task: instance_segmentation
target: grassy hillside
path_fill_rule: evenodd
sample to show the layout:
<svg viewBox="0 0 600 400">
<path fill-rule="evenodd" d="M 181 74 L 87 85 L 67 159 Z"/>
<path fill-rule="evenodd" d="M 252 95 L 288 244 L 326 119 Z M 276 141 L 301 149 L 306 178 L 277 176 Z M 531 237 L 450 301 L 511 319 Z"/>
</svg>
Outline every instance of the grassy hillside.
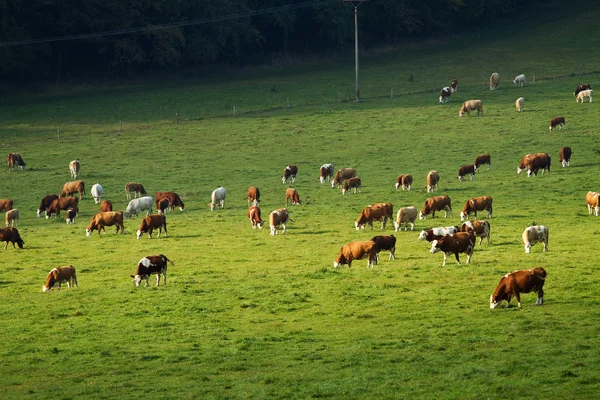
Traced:
<svg viewBox="0 0 600 400">
<path fill-rule="evenodd" d="M 106 89 L 80 89 L 54 95 L 5 99 L 0 106 L 0 130 L 7 152 L 18 151 L 29 165 L 26 171 L 4 172 L 0 198 L 12 198 L 22 215 L 18 225 L 26 248 L 4 250 L 0 279 L 1 383 L 6 397 L 280 398 L 594 398 L 600 389 L 598 335 L 600 273 L 598 265 L 598 218 L 587 215 L 585 192 L 600 189 L 597 121 L 600 116 L 596 103 L 577 104 L 571 94 L 577 84 L 587 82 L 595 89 L 600 74 L 577 76 L 580 54 L 586 54 L 583 72 L 597 70 L 599 58 L 592 52 L 597 9 L 568 16 L 559 23 L 511 27 L 511 35 L 497 33 L 405 48 L 400 55 L 378 54 L 362 62 L 363 103 L 351 103 L 353 65 L 326 65 L 303 70 L 247 71 L 247 75 L 152 86 Z M 354 222 L 363 206 L 389 200 L 397 208 L 411 204 L 419 208 L 429 196 L 424 189 L 426 172 L 434 168 L 441 173 L 439 193 L 452 197 L 453 217 L 418 222 L 414 232 L 397 232 L 397 260 L 389 261 L 384 253 L 378 266 L 368 270 L 363 259 L 350 268 L 332 269 L 340 246 L 352 240 L 367 240 L 382 230 L 355 231 Z M 128 206 L 123 187 L 130 181 L 142 182 L 149 191 L 174 191 L 182 195 L 186 210 L 167 214 L 169 237 L 134 239 L 142 217 L 125 221 L 126 235 L 85 235 L 85 227 L 98 209 L 88 192 L 93 183 L 100 182 L 117 210 Z M 451 258 L 443 268 L 441 254 L 430 255 L 428 244 L 417 240 L 419 229 L 460 223 L 459 212 L 467 198 L 487 194 L 495 198 L 491 245 L 477 246 L 470 265 L 459 265 Z M 252 231 L 246 216 L 246 189 L 253 184 L 261 188 L 263 217 L 284 204 L 283 168 L 290 162 L 300 169 L 295 185 L 304 203 L 289 209 L 293 221 L 285 235 L 270 236 L 268 230 Z M 522 295 L 523 308 L 489 310 L 488 299 L 503 274 L 540 265 L 548 271 L 544 307 L 534 307 L 535 294 Z M 41 198 L 69 181 L 68 162 L 78 157 L 87 189 L 76 224 L 34 217 Z M 167 286 L 135 288 L 130 279 L 140 258 L 160 252 L 172 259 Z M 361 194 L 342 196 L 339 190 L 318 183 L 318 167 L 326 162 L 357 169 L 364 186 Z M 40 288 L 50 268 L 69 264 L 77 267 L 80 288 L 42 293 Z M 515 173 L 520 158 L 530 152 L 548 152 L 553 158 L 551 174 L 529 178 Z M 527 256 L 520 242 L 523 229 L 534 221 L 550 228 L 549 253 L 536 244 Z M 456 170 L 486 151 L 492 155 L 492 170 L 478 173 L 473 182 L 458 182 Z M 432 82 L 446 85 L 455 76 L 462 83 L 448 105 L 438 105 Z M 483 101 L 485 116 L 457 117 L 460 102 L 477 97 Z M 210 192 L 222 184 L 228 191 L 225 209 L 209 212 Z M 395 178 L 402 173 L 411 173 L 415 180 L 412 192 L 394 192 Z M 558 150 L 566 144 L 574 149 L 570 168 L 559 168 Z M 503 76 L 499 91 L 489 91 L 481 81 L 495 70 Z M 566 116 L 567 130 L 548 132 L 548 121 L 556 115 Z M 530 82 L 525 88 L 512 87 L 512 76 L 524 72 Z M 525 112 L 515 113 L 514 100 L 525 96 Z M 174 123 L 175 111 L 180 113 L 180 125 Z M 237 116 L 228 115 L 236 104 Z M 397 95 L 387 99 L 391 87 Z"/>
</svg>

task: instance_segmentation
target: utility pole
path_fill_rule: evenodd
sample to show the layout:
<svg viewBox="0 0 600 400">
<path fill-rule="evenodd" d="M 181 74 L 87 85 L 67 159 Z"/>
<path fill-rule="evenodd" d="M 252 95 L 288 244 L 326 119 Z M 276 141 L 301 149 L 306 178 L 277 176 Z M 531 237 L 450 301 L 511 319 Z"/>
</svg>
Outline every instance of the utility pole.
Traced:
<svg viewBox="0 0 600 400">
<path fill-rule="evenodd" d="M 343 1 L 351 4 L 354 8 L 355 37 L 355 91 L 356 89 L 355 102 L 360 102 L 359 77 L 359 62 L 358 39 L 358 7 L 363 3 L 370 0 L 343 0 Z"/>
</svg>

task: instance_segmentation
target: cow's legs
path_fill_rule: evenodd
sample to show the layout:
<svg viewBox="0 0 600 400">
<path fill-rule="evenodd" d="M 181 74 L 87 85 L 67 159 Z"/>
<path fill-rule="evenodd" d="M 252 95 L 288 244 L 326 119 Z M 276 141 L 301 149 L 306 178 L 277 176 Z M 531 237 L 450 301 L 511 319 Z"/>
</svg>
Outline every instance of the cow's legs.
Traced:
<svg viewBox="0 0 600 400">
<path fill-rule="evenodd" d="M 544 303 L 543 294 L 544 294 L 543 289 L 540 289 L 537 293 L 538 296 L 535 304 L 538 305 L 542 305 Z"/>
<path fill-rule="evenodd" d="M 443 255 L 444 259 L 443 257 L 443 262 L 442 267 L 446 265 L 447 257 L 447 253 L 444 253 Z"/>
<path fill-rule="evenodd" d="M 395 259 L 395 246 L 390 249 L 390 255 L 389 260 Z"/>
<path fill-rule="evenodd" d="M 472 254 L 472 250 L 471 252 L 467 254 L 467 259 L 466 263 L 469 264 L 473 253 Z"/>
<path fill-rule="evenodd" d="M 164 228 L 164 235 L 166 239 L 167 236 L 167 229 L 166 222 L 163 228 Z"/>
<path fill-rule="evenodd" d="M 518 307 L 521 307 L 520 297 L 520 293 L 517 291 L 515 291 L 515 297 L 517 301 L 518 305 Z"/>
<path fill-rule="evenodd" d="M 546 236 L 546 238 L 543 242 L 542 240 L 543 247 L 543 251 L 546 252 L 548 251 L 548 239 Z"/>
<path fill-rule="evenodd" d="M 145 275 L 144 278 L 146 283 L 145 285 L 146 287 L 149 286 L 149 275 Z"/>
<path fill-rule="evenodd" d="M 156 286 L 159 286 L 160 279 L 161 275 L 161 273 L 159 270 L 157 274 L 157 279 Z"/>
<path fill-rule="evenodd" d="M 454 254 L 455 254 L 456 259 L 459 265 L 460 264 L 461 264 L 459 257 L 459 254 L 457 250 Z"/>
<path fill-rule="evenodd" d="M 283 230 L 282 234 L 285 234 L 286 230 L 286 224 L 284 224 L 286 223 L 282 224 L 283 228 Z"/>
</svg>

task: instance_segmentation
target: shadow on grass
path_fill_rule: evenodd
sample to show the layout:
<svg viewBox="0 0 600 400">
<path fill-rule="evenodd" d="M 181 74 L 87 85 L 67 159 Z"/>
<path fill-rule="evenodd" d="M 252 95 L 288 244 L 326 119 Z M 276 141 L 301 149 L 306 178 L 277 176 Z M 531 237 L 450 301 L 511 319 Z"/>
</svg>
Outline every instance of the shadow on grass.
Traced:
<svg viewBox="0 0 600 400">
<path fill-rule="evenodd" d="M 0 285 L 6 285 L 13 284 L 16 282 L 12 281 L 0 281 Z"/>
</svg>

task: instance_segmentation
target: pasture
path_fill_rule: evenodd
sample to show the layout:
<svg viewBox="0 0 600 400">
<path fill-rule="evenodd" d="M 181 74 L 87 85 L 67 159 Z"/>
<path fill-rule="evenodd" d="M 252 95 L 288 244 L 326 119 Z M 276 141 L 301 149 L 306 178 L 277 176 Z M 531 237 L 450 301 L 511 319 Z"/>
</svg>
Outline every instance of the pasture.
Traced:
<svg viewBox="0 0 600 400">
<path fill-rule="evenodd" d="M 600 158 L 597 103 L 577 104 L 571 93 L 580 82 L 598 86 L 600 73 L 575 77 L 577 49 L 593 48 L 593 39 L 567 36 L 563 59 L 531 45 L 537 39 L 559 38 L 580 20 L 594 21 L 597 10 L 556 25 L 532 28 L 528 39 L 516 48 L 509 38 L 490 37 L 483 47 L 500 49 L 486 58 L 474 43 L 453 54 L 448 65 L 433 62 L 451 57 L 441 44 L 422 45 L 422 51 L 394 59 L 389 53 L 363 62 L 363 102 L 336 101 L 339 88 L 352 93 L 353 62 L 333 72 L 331 66 L 273 71 L 250 71 L 244 76 L 138 87 L 76 90 L 50 95 L 35 95 L 0 101 L 0 130 L 5 154 L 19 152 L 27 164 L 26 171 L 3 169 L 0 198 L 12 198 L 21 215 L 18 227 L 26 248 L 4 250 L 0 279 L 1 387 L 7 398 L 296 398 L 594 398 L 599 390 L 599 218 L 587 215 L 585 193 L 600 190 Z M 374 269 L 366 269 L 366 260 L 355 261 L 352 267 L 332 268 L 341 245 L 384 233 L 377 222 L 372 230 L 356 231 L 353 222 L 368 203 L 388 201 L 397 209 L 411 204 L 420 209 L 427 198 L 424 176 L 433 168 L 441 174 L 438 194 L 450 195 L 454 216 L 417 221 L 414 232 L 397 232 L 396 260 L 388 261 L 386 252 Z M 142 182 L 151 196 L 157 191 L 176 191 L 185 203 L 185 210 L 167 213 L 168 238 L 134 238 L 143 215 L 125 221 L 126 234 L 85 235 L 85 228 L 98 209 L 88 191 L 99 182 L 117 211 L 126 209 L 125 183 Z M 458 265 L 452 256 L 442 268 L 442 254 L 429 254 L 430 244 L 416 240 L 421 228 L 460 224 L 459 212 L 468 197 L 492 195 L 494 202 L 490 245 L 476 246 L 470 265 Z M 489 309 L 489 297 L 503 274 L 535 266 L 546 268 L 545 305 L 534 307 L 535 294 L 522 294 L 523 307 Z M 70 178 L 68 162 L 81 160 L 80 178 L 87 183 L 76 224 L 34 216 L 42 196 L 59 191 Z M 303 205 L 288 207 L 292 220 L 285 235 L 270 236 L 268 228 L 253 231 L 247 218 L 246 190 L 253 185 L 260 188 L 262 217 L 285 205 L 285 188 L 297 188 Z M 142 256 L 163 253 L 176 264 L 168 268 L 167 285 L 134 288 L 130 277 Z M 340 190 L 318 182 L 318 168 L 325 163 L 355 168 L 363 184 L 362 193 L 342 196 Z M 79 288 L 41 293 L 49 269 L 70 264 L 77 269 Z M 515 173 L 522 155 L 546 151 L 552 158 L 551 174 L 530 178 Z M 424 80 L 410 83 L 404 78 L 417 70 L 447 86 L 455 76 L 460 88 L 443 106 Z M 533 222 L 549 226 L 549 253 L 538 244 L 526 255 L 521 244 L 522 230 Z M 459 182 L 456 171 L 482 153 L 491 153 L 492 169 L 482 168 L 473 181 Z M 485 116 L 457 117 L 461 102 L 481 98 Z M 228 189 L 224 210 L 209 211 L 210 193 L 220 185 Z M 287 163 L 300 167 L 295 185 L 282 185 L 280 178 Z M 496 70 L 503 76 L 498 91 L 489 91 L 480 80 Z M 394 191 L 397 175 L 413 174 L 413 191 Z M 566 144 L 574 149 L 570 167 L 561 169 L 557 152 Z M 369 90 L 394 81 L 397 95 L 391 100 Z M 547 131 L 551 117 L 564 115 L 567 130 Z M 529 84 L 521 89 L 511 84 L 516 73 L 525 73 Z M 523 95 L 525 111 L 516 113 L 514 101 Z M 224 115 L 235 104 L 243 111 L 236 117 Z M 298 100 L 290 109 L 281 106 L 288 96 Z M 590 51 L 586 62 L 596 66 L 600 59 Z M 531 70 L 537 70 L 536 83 L 528 79 Z M 530 28 L 516 26 L 515 37 Z M 180 112 L 180 125 L 174 124 L 174 112 Z"/>
</svg>

